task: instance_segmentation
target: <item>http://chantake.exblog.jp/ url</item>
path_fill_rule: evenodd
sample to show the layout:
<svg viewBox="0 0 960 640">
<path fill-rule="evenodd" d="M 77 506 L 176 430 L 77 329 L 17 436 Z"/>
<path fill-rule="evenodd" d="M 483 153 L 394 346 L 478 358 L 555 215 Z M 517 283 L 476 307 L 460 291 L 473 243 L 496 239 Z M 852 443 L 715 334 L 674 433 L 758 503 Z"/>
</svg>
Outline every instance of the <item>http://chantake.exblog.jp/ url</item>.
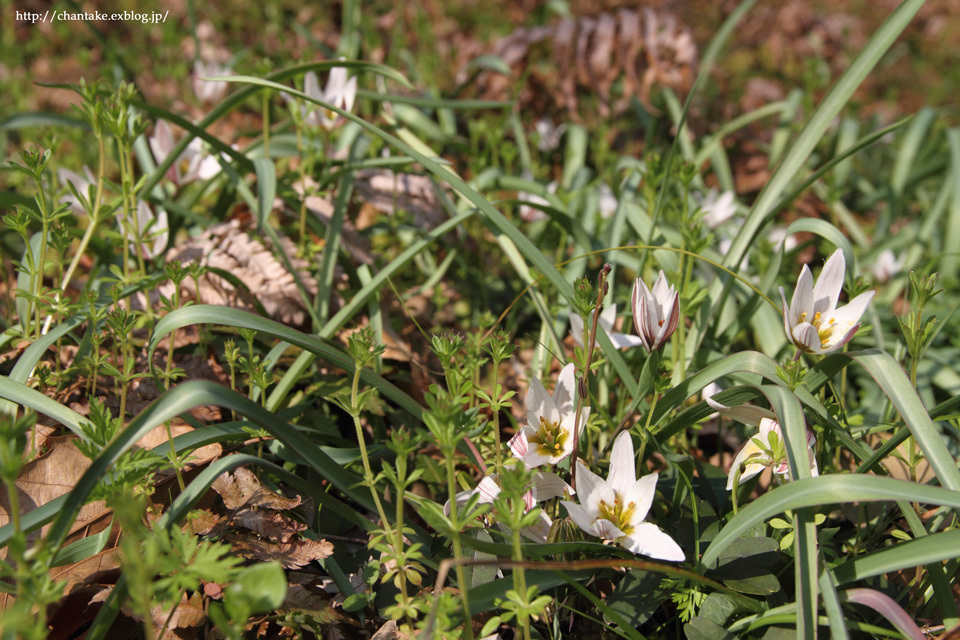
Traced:
<svg viewBox="0 0 960 640">
<path fill-rule="evenodd" d="M 29 22 L 33 24 L 40 22 L 95 21 L 105 22 L 110 21 L 133 21 L 145 24 L 157 24 L 165 21 L 170 12 L 137 12 L 133 11 L 113 12 L 88 11 L 84 12 L 73 12 L 62 10 L 47 11 L 43 13 L 16 10 L 16 20 Z"/>
</svg>

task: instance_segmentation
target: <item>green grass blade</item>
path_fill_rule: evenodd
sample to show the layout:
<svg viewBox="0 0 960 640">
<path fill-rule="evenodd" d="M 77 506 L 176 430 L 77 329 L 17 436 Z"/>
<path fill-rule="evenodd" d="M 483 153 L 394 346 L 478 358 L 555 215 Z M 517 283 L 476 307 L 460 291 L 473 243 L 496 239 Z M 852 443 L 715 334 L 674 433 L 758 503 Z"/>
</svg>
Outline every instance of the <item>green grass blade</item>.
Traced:
<svg viewBox="0 0 960 640">
<path fill-rule="evenodd" d="M 960 543 L 960 530 L 954 529 L 929 535 L 921 538 L 895 544 L 844 562 L 835 567 L 833 572 L 838 584 L 849 583 L 926 564 L 938 563 L 956 558 Z"/>
<path fill-rule="evenodd" d="M 878 384 L 899 412 L 938 478 L 942 486 L 960 492 L 960 472 L 956 461 L 944 445 L 939 432 L 899 363 L 888 354 L 877 350 L 868 350 L 846 354 L 860 364 Z"/>
<path fill-rule="evenodd" d="M 773 211 L 781 196 L 800 171 L 822 137 L 856 90 L 914 16 L 924 4 L 924 0 L 905 0 L 873 35 L 845 72 L 837 81 L 814 112 L 761 192 L 725 258 L 724 265 L 731 268 L 740 263 L 751 245 L 758 230 Z M 715 305 L 724 287 L 723 279 L 718 279 L 711 288 L 711 299 Z"/>
<path fill-rule="evenodd" d="M 0 397 L 17 405 L 24 406 L 46 415 L 67 427 L 78 436 L 83 437 L 80 429 L 80 425 L 84 418 L 76 412 L 64 406 L 40 392 L 28 387 L 5 376 L 0 376 Z"/>
<path fill-rule="evenodd" d="M 342 351 L 314 337 L 275 321 L 260 317 L 242 310 L 212 305 L 195 305 L 173 311 L 162 318 L 155 327 L 148 346 L 148 353 L 150 358 L 162 339 L 173 331 L 189 325 L 198 324 L 214 324 L 251 329 L 277 338 L 308 351 L 351 374 L 354 370 L 354 363 L 352 357 Z M 380 376 L 365 368 L 360 375 L 365 384 L 376 387 L 382 394 L 416 417 L 421 415 L 421 407 L 404 392 Z"/>
<path fill-rule="evenodd" d="M 718 559 L 723 550 L 751 527 L 788 510 L 857 501 L 867 502 L 904 500 L 945 506 L 960 510 L 960 492 L 883 477 L 852 475 L 828 475 L 795 481 L 766 493 L 741 509 L 737 516 L 731 519 L 710 544 L 701 561 L 703 565 L 709 566 Z"/>
</svg>

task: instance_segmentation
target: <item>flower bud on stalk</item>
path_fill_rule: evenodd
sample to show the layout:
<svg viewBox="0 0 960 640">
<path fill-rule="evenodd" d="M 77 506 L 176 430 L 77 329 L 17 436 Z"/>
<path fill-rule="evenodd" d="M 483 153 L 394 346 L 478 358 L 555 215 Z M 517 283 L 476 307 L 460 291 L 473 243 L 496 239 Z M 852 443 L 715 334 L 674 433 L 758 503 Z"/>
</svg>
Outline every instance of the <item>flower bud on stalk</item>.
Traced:
<svg viewBox="0 0 960 640">
<path fill-rule="evenodd" d="M 661 270 L 652 290 L 648 289 L 642 279 L 637 277 L 632 296 L 633 318 L 636 331 L 648 353 L 657 350 L 672 336 L 678 325 L 680 312 L 678 294 L 673 286 L 669 286 L 662 270 Z"/>
</svg>

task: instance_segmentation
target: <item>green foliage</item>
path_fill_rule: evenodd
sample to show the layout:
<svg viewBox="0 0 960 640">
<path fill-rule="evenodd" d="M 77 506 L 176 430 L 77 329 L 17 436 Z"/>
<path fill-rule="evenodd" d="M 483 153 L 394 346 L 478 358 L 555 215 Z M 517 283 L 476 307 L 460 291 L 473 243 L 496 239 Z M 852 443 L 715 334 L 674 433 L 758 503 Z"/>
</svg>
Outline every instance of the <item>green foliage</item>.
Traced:
<svg viewBox="0 0 960 640">
<path fill-rule="evenodd" d="M 197 608 L 206 625 L 233 639 L 257 634 L 371 635 L 389 618 L 408 637 L 473 639 L 509 626 L 522 639 L 617 635 L 626 638 L 813 637 L 825 618 L 840 637 L 916 632 L 851 604 L 866 593 L 890 592 L 916 620 L 954 627 L 960 439 L 957 411 L 956 302 L 938 294 L 955 284 L 960 137 L 932 108 L 889 126 L 864 118 L 851 99 L 921 6 L 920 0 L 902 2 L 839 76 L 823 61 L 801 65 L 799 88 L 785 98 L 730 120 L 710 69 L 753 3 L 743 3 L 720 26 L 684 104 L 669 88 L 649 87 L 657 112 L 624 94 L 626 79 L 607 87 L 629 109 L 597 123 L 595 96 L 566 95 L 580 112 L 556 148 L 534 121 L 543 111 L 505 62 L 483 55 L 466 66 L 468 79 L 449 77 L 440 30 L 419 8 L 389 19 L 350 0 L 343 4 L 340 44 L 321 61 L 293 64 L 258 44 L 235 55 L 225 93 L 215 100 L 187 96 L 172 112 L 133 82 L 140 63 L 112 33 L 101 33 L 116 80 L 79 80 L 74 116 L 23 113 L 0 124 L 10 154 L 1 238 L 13 293 L 0 303 L 0 477 L 8 497 L 0 575 L 16 602 L 4 612 L 2 637 L 41 638 L 65 587 L 50 570 L 103 553 L 120 530 L 121 579 L 99 607 L 88 636 L 108 638 L 117 614 L 140 621 L 151 640 L 169 630 L 181 602 Z M 787 325 L 849 320 L 850 342 L 824 358 L 794 351 L 797 334 L 786 335 L 777 290 L 795 291 L 801 260 L 813 267 L 840 248 L 847 268 L 840 298 L 878 290 L 860 318 L 788 318 Z M 625 346 L 638 313 L 628 293 L 636 277 L 651 283 L 661 269 L 676 284 L 681 314 L 676 333 L 651 354 Z M 277 258 L 256 293 L 241 272 L 206 264 L 215 251 L 243 263 L 243 250 L 220 235 L 166 263 L 159 216 L 163 215 L 174 247 L 228 219 L 239 230 Z M 65 495 L 27 506 L 60 439 L 49 423 L 64 424 L 88 462 Z M 538 421 L 554 430 L 576 429 L 591 410 L 572 457 L 527 468 L 517 451 L 538 445 Z M 241 464 L 255 467 L 260 489 L 230 507 L 214 480 Z M 101 532 L 65 545 L 86 502 L 106 499 L 116 521 Z M 760 194 L 730 193 L 727 218 L 709 211 L 708 184 L 729 190 L 767 171 Z M 776 469 L 731 496 L 725 486 L 756 461 Z M 266 5 L 255 20 L 284 33 L 293 4 Z M 182 521 L 198 504 L 222 521 L 202 535 Z M 360 86 L 355 99 L 312 85 L 344 73 Z M 506 79 L 511 102 L 473 99 L 493 78 Z M 292 583 L 289 567 L 302 566 L 337 594 Z M 634 460 L 620 460 L 611 444 L 625 431 L 641 448 Z M 334 553 L 301 560 L 294 551 L 328 535 Z M 201 40 L 197 6 L 187 20 L 199 60 L 212 44 Z M 183 78 L 187 66 L 178 52 L 153 78 Z M 781 428 L 763 442 L 753 429 L 760 409 Z M 76 184 L 56 171 L 88 161 L 97 167 Z M 569 8 L 554 3 L 528 17 L 539 28 Z M 163 424 L 169 440 L 150 450 L 135 444 Z M 676 540 L 684 559 L 664 559 L 656 534 Z M 557 369 L 570 361 L 575 390 L 558 393 Z M 492 8 L 476 30 L 513 27 Z M 160 150 L 160 119 L 184 133 Z M 567 337 L 570 314 L 584 321 L 578 348 Z M 300 328 L 262 316 L 294 308 Z M 759 452 L 732 465 L 729 454 L 751 441 Z M 721 416 L 698 394 L 717 383 Z M 198 462 L 192 451 L 215 443 L 224 454 Z M 620 317 L 595 322 L 593 314 L 616 304 Z M 270 506 L 296 491 L 297 511 Z M 252 20 L 242 7 L 219 27 Z M 585 464 L 573 492 L 570 460 Z M 310 24 L 295 34 L 310 44 L 318 31 Z M 164 26 L 158 56 L 169 48 L 173 31 Z M 4 27 L 4 50 L 23 36 Z M 224 408 L 219 424 L 206 420 L 213 405 Z M 184 380 L 200 366 L 211 380 Z M 177 418 L 192 427 L 172 437 Z M 160 484 L 171 466 L 178 484 Z"/>
</svg>

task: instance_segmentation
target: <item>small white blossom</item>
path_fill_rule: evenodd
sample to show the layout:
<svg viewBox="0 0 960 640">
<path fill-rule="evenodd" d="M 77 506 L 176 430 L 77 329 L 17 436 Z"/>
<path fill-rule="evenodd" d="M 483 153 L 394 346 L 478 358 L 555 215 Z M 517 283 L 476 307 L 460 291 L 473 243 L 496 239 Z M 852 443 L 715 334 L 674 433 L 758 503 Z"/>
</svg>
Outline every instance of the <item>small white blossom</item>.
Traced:
<svg viewBox="0 0 960 640">
<path fill-rule="evenodd" d="M 871 266 L 871 271 L 876 281 L 881 283 L 886 282 L 901 272 L 907 256 L 902 255 L 898 258 L 891 249 L 886 249 L 877 256 L 876 260 Z"/>
<path fill-rule="evenodd" d="M 653 501 L 658 476 L 655 472 L 636 480 L 634 451 L 629 432 L 620 433 L 613 446 L 608 476 L 606 482 L 578 461 L 577 476 L 580 504 L 569 501 L 561 501 L 572 520 L 585 532 L 608 541 L 615 541 L 631 552 L 663 560 L 679 562 L 685 559 L 683 551 L 671 537 L 655 525 L 644 521 Z"/>
<path fill-rule="evenodd" d="M 554 473 L 539 471 L 534 474 L 530 488 L 525 492 L 523 499 L 528 511 L 533 509 L 537 503 L 566 495 L 575 495 L 575 490 Z M 474 489 L 457 493 L 455 499 L 458 508 L 464 506 L 475 493 L 479 495 L 478 504 L 492 504 L 501 491 L 496 474 L 491 474 L 484 477 Z M 536 523 L 521 530 L 521 533 L 532 540 L 539 542 L 546 542 L 553 521 L 542 509 L 539 518 Z M 450 504 L 449 499 L 444 506 L 445 513 L 449 515 L 450 511 Z"/>
<path fill-rule="evenodd" d="M 599 200 L 598 204 L 601 217 L 605 219 L 610 218 L 616 211 L 618 204 L 618 200 L 610 186 L 605 183 L 601 183 L 598 190 L 598 194 Z"/>
<path fill-rule="evenodd" d="M 526 398 L 527 422 L 509 442 L 509 446 L 514 455 L 523 461 L 526 467 L 530 469 L 546 464 L 556 464 L 573 452 L 574 426 L 576 419 L 576 390 L 575 367 L 573 363 L 568 363 L 562 370 L 559 376 L 552 396 L 548 393 L 540 380 L 533 377 Z M 581 431 L 589 416 L 589 407 L 583 407 L 578 431 Z"/>
<path fill-rule="evenodd" d="M 557 149 L 560 143 L 560 138 L 566 129 L 566 125 L 562 124 L 555 126 L 551 120 L 547 118 L 541 118 L 535 122 L 535 129 L 538 135 L 538 149 L 542 151 L 551 151 Z"/>
<path fill-rule="evenodd" d="M 737 211 L 735 199 L 735 193 L 732 191 L 726 191 L 718 196 L 717 191 L 712 188 L 705 197 L 701 205 L 703 213 L 703 222 L 708 228 L 712 230 L 717 228 L 729 220 L 733 218 Z"/>
<path fill-rule="evenodd" d="M 839 348 L 853 338 L 860 326 L 859 320 L 865 311 L 875 292 L 869 291 L 859 295 L 842 308 L 837 307 L 845 273 L 845 262 L 842 250 L 838 249 L 828 259 L 815 285 L 809 267 L 803 266 L 791 303 L 787 305 L 784 289 L 780 287 L 784 319 L 784 328 L 789 340 L 802 351 L 815 354 L 824 354 Z"/>
<path fill-rule="evenodd" d="M 177 185 L 183 185 L 196 180 L 207 180 L 218 175 L 221 170 L 220 162 L 217 157 L 205 152 L 201 138 L 194 137 L 168 170 L 167 177 Z M 158 120 L 155 127 L 154 134 L 148 138 L 149 146 L 158 164 L 164 162 L 171 153 L 176 145 L 169 125 L 163 120 Z"/>
<path fill-rule="evenodd" d="M 637 336 L 615 332 L 614 325 L 617 315 L 617 305 L 614 304 L 603 310 L 598 318 L 598 328 L 606 333 L 616 348 L 627 348 L 642 345 L 643 341 Z M 570 326 L 572 338 L 577 346 L 583 347 L 584 324 L 580 315 L 574 312 L 570 316 Z"/>
<path fill-rule="evenodd" d="M 213 62 L 207 62 L 199 59 L 194 62 L 194 69 L 192 77 L 192 85 L 195 96 L 203 104 L 214 104 L 224 97 L 229 87 L 229 83 L 222 81 L 214 81 L 204 79 L 210 77 L 222 77 L 232 75 L 232 71 L 228 66 Z"/>
<path fill-rule="evenodd" d="M 63 168 L 58 169 L 57 174 L 60 181 L 71 184 L 81 197 L 86 198 L 91 197 L 90 188 L 96 183 L 96 179 L 89 168 L 85 164 L 83 167 L 84 176 L 70 170 Z M 84 208 L 81 202 L 72 192 L 69 192 L 62 197 L 63 202 L 69 205 L 74 212 L 79 214 L 84 212 Z"/>
<path fill-rule="evenodd" d="M 314 71 L 307 72 L 304 76 L 304 86 L 303 93 L 313 99 L 321 101 L 347 112 L 351 112 L 355 101 L 357 90 L 357 77 L 349 77 L 346 67 L 334 67 L 330 71 L 325 89 L 321 92 L 317 75 Z M 341 125 L 345 119 L 338 113 L 311 103 L 307 105 L 301 105 L 301 112 L 307 125 L 321 128 L 330 131 Z M 289 102 L 295 100 L 283 92 L 281 95 Z"/>
<path fill-rule="evenodd" d="M 662 269 L 651 292 L 641 278 L 636 279 L 632 295 L 632 305 L 634 324 L 637 333 L 648 352 L 659 349 L 672 335 L 679 323 L 679 304 L 678 295 L 673 286 L 668 285 Z"/>
<path fill-rule="evenodd" d="M 751 405 L 742 405 L 735 407 L 728 407 L 707 397 L 705 402 L 724 416 L 759 428 L 759 434 L 746 442 L 736 455 L 728 474 L 727 491 L 732 490 L 739 471 L 739 484 L 759 474 L 765 468 L 769 468 L 776 474 L 790 478 L 789 467 L 781 427 L 772 411 Z M 814 452 L 815 438 L 812 432 L 806 429 L 806 436 L 811 476 L 819 476 Z"/>
</svg>

